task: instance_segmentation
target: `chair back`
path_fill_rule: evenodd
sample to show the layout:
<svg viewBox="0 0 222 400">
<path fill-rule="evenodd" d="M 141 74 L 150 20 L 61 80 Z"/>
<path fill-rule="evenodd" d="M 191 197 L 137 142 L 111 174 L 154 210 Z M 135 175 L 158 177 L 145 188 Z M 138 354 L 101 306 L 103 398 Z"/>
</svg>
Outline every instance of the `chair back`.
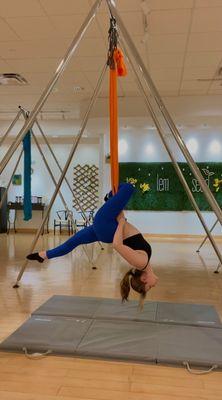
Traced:
<svg viewBox="0 0 222 400">
<path fill-rule="evenodd" d="M 68 212 L 65 210 L 58 210 L 60 211 L 56 211 L 56 213 L 58 217 L 61 221 L 66 221 L 68 218 Z"/>
</svg>

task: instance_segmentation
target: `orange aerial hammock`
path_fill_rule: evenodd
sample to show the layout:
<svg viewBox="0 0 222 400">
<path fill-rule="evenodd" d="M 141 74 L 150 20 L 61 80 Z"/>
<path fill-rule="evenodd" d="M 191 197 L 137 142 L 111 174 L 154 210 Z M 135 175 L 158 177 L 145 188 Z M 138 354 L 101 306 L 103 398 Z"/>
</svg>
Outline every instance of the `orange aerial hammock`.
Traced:
<svg viewBox="0 0 222 400">
<path fill-rule="evenodd" d="M 127 74 L 126 66 L 125 65 L 122 51 L 120 49 L 116 48 L 113 53 L 113 59 L 110 65 L 110 94 L 109 98 L 110 108 L 110 157 L 111 173 L 111 177 L 112 193 L 114 194 L 117 192 L 119 184 L 119 173 L 118 150 L 118 101 L 117 78 L 119 76 L 126 76 Z"/>
</svg>

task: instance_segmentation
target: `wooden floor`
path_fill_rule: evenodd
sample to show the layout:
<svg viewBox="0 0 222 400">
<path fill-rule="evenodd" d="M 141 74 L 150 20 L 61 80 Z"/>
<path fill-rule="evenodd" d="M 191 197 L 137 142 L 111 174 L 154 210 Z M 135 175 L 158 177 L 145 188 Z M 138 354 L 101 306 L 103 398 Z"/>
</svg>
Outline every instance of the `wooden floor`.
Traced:
<svg viewBox="0 0 222 400">
<path fill-rule="evenodd" d="M 162 366 L 100 361 L 50 356 L 42 360 L 34 361 L 17 354 L 0 353 L 0 400 L 49 400 L 80 399 L 89 400 L 93 399 L 106 400 L 190 400 L 222 400 L 222 372 L 216 372 L 202 376 L 191 375 L 182 368 Z M 115 298 L 119 298 L 119 282 L 127 265 L 108 247 L 101 253 L 97 244 L 93 251 L 98 269 L 93 271 L 89 266 L 82 247 L 63 258 L 57 259 L 43 265 L 30 263 L 24 275 L 19 290 L 11 289 L 22 262 L 33 238 L 31 234 L 11 234 L 7 236 L 2 234 L 0 238 L 0 340 L 4 339 L 26 320 L 32 311 L 54 294 L 79 295 Z M 213 272 L 218 263 L 211 247 L 207 244 L 198 256 L 196 250 L 200 241 L 171 239 L 150 239 L 153 249 L 152 265 L 159 278 L 159 285 L 149 293 L 148 300 L 201 303 L 215 305 L 222 318 L 222 273 L 216 276 Z M 39 242 L 38 249 L 52 247 L 65 240 L 66 236 L 45 235 Z M 88 251 L 92 252 L 92 248 L 88 246 Z M 222 244 L 218 242 L 220 249 Z"/>
</svg>

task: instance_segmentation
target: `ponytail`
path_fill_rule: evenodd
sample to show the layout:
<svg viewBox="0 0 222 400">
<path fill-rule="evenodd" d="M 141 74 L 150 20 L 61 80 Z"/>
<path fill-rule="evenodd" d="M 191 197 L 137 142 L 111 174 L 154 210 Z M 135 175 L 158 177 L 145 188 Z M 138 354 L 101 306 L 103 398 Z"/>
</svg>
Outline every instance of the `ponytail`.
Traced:
<svg viewBox="0 0 222 400">
<path fill-rule="evenodd" d="M 131 276 L 133 275 L 133 271 L 131 268 L 124 276 L 121 282 L 120 283 L 120 288 L 122 300 L 122 302 L 127 301 L 128 301 L 129 291 L 130 293 L 130 288 Z"/>
<path fill-rule="evenodd" d="M 120 288 L 122 300 L 122 302 L 127 301 L 129 296 L 130 291 L 130 287 L 131 287 L 137 292 L 140 294 L 139 305 L 140 310 L 142 310 L 146 295 L 145 284 L 141 281 L 140 276 L 141 278 L 142 271 L 131 269 L 124 275 L 124 276 L 121 282 L 120 283 Z"/>
</svg>

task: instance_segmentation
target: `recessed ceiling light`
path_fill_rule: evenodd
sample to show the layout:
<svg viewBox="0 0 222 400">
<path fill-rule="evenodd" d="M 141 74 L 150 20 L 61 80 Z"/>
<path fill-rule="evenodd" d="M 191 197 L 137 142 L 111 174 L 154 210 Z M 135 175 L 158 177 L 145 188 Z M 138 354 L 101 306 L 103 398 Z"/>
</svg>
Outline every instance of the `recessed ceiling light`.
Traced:
<svg viewBox="0 0 222 400">
<path fill-rule="evenodd" d="M 146 0 L 142 0 L 142 2 L 140 4 L 142 11 L 144 15 L 148 15 L 151 11 L 150 5 Z"/>
<path fill-rule="evenodd" d="M 144 128 L 147 130 L 156 130 L 156 126 L 152 125 L 150 126 L 145 126 Z"/>
<path fill-rule="evenodd" d="M 74 86 L 73 88 L 74 92 L 80 92 L 84 90 L 84 88 L 80 86 Z"/>
</svg>

